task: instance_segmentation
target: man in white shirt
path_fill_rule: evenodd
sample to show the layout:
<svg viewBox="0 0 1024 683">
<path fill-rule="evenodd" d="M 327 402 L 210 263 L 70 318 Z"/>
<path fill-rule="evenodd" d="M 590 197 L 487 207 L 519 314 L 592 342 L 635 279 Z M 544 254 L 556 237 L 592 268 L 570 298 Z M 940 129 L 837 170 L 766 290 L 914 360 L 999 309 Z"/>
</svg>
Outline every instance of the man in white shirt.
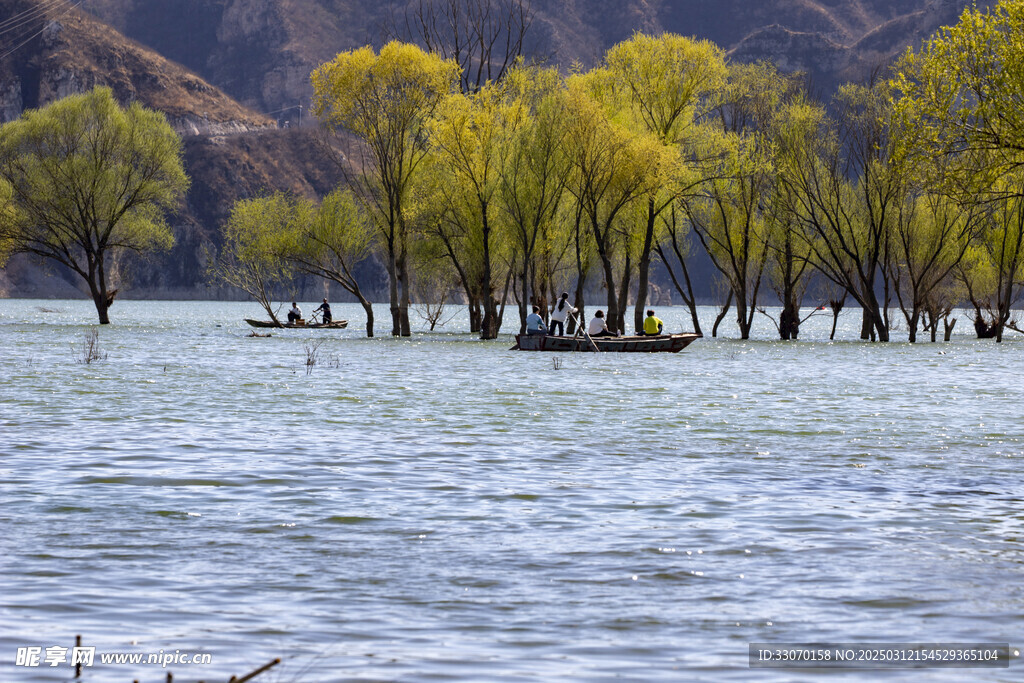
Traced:
<svg viewBox="0 0 1024 683">
<path fill-rule="evenodd" d="M 288 322 L 291 323 L 297 322 L 298 320 L 302 319 L 302 313 L 296 302 L 293 302 L 291 310 L 288 313 Z"/>
</svg>

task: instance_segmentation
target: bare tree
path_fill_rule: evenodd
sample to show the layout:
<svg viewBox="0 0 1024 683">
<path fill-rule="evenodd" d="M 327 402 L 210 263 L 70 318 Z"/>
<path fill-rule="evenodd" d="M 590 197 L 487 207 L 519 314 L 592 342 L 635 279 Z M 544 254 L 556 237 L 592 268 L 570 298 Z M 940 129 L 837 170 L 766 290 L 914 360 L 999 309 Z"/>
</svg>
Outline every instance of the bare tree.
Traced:
<svg viewBox="0 0 1024 683">
<path fill-rule="evenodd" d="M 419 0 L 409 4 L 401 14 L 390 13 L 383 28 L 388 37 L 420 44 L 427 50 L 458 63 L 462 73 L 461 88 L 464 93 L 476 92 L 486 83 L 500 81 L 505 73 L 523 53 L 525 39 L 534 17 L 530 0 Z"/>
</svg>

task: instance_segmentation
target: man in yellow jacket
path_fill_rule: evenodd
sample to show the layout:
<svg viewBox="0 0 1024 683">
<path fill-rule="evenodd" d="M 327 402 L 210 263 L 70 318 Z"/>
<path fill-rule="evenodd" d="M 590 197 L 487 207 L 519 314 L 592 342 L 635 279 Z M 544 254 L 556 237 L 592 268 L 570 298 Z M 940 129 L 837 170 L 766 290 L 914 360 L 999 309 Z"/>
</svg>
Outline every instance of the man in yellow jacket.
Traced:
<svg viewBox="0 0 1024 683">
<path fill-rule="evenodd" d="M 656 317 L 655 317 L 653 308 L 646 311 L 647 315 L 643 323 L 643 334 L 649 336 L 655 336 L 663 334 L 663 321 Z"/>
</svg>

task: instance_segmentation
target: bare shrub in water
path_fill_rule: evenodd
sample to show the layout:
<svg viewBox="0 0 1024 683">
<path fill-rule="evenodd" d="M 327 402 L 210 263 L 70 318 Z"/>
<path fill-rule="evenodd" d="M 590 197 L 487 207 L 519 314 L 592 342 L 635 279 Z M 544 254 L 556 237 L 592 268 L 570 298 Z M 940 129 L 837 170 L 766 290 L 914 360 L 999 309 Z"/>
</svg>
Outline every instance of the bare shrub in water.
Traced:
<svg viewBox="0 0 1024 683">
<path fill-rule="evenodd" d="M 305 367 L 307 376 L 312 373 L 314 366 L 322 362 L 322 357 L 320 352 L 320 348 L 324 340 L 309 340 L 304 344 L 304 348 L 306 355 Z"/>
<path fill-rule="evenodd" d="M 99 341 L 99 333 L 97 329 L 92 329 L 84 334 L 84 338 L 79 346 L 72 345 L 72 350 L 76 354 L 78 364 L 89 364 L 95 361 L 106 359 L 108 354 L 101 349 Z"/>
</svg>

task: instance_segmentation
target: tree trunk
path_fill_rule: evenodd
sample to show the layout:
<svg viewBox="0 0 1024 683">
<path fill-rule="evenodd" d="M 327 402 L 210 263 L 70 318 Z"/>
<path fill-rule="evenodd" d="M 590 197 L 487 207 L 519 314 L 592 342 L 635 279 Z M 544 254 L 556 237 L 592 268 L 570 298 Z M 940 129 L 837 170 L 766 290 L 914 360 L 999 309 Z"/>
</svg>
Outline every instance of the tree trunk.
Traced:
<svg viewBox="0 0 1024 683">
<path fill-rule="evenodd" d="M 401 336 L 401 320 L 399 300 L 398 273 L 397 255 L 393 245 L 389 245 L 388 266 L 389 289 L 390 303 L 390 311 L 392 319 L 392 336 Z"/>
<path fill-rule="evenodd" d="M 920 319 L 920 312 L 915 308 L 912 312 L 912 314 L 908 323 L 908 341 L 911 343 L 916 343 L 917 331 Z"/>
<path fill-rule="evenodd" d="M 107 294 L 102 254 L 95 255 L 91 253 L 87 254 L 88 265 L 88 274 L 87 281 L 97 312 L 100 325 L 109 324 L 108 310 L 113 298 Z"/>
<path fill-rule="evenodd" d="M 628 307 L 628 300 L 630 279 L 631 261 L 628 253 L 627 253 L 622 275 L 619 286 L 617 305 L 617 316 L 614 323 L 617 330 L 620 334 L 626 334 L 625 321 L 625 314 Z M 640 327 L 636 328 L 637 331 L 642 330 L 642 322 Z"/>
<path fill-rule="evenodd" d="M 399 267 L 401 290 L 401 296 L 399 306 L 399 312 L 400 332 L 402 337 L 411 337 L 411 330 L 409 317 L 410 295 L 410 286 L 408 264 L 408 258 L 403 248 L 400 258 Z"/>
<path fill-rule="evenodd" d="M 364 298 L 360 297 L 360 302 L 366 314 L 366 327 L 367 337 L 371 339 L 374 335 L 374 317 L 372 303 Z"/>
<path fill-rule="evenodd" d="M 957 319 L 955 318 L 951 319 L 947 317 L 943 319 L 944 327 L 944 341 L 949 342 L 955 326 Z"/>
<path fill-rule="evenodd" d="M 470 321 L 470 333 L 479 333 L 482 326 L 482 320 L 483 318 L 479 298 L 470 295 L 467 291 L 469 317 Z"/>
<path fill-rule="evenodd" d="M 873 319 L 866 306 L 862 308 L 862 325 L 860 335 L 860 340 L 867 340 L 869 339 L 874 340 L 874 326 Z"/>
<path fill-rule="evenodd" d="M 714 322 L 712 330 L 712 337 L 717 337 L 717 331 L 720 323 L 726 316 L 731 306 L 733 295 L 732 291 L 730 290 L 725 303 L 722 307 Z"/>
<path fill-rule="evenodd" d="M 641 331 L 643 327 L 643 321 L 645 317 L 645 311 L 649 286 L 649 274 L 656 218 L 654 200 L 648 200 L 648 216 L 643 246 L 638 265 L 638 288 L 634 311 L 634 323 L 636 331 Z"/>
<path fill-rule="evenodd" d="M 748 340 L 750 335 L 751 321 L 747 314 L 748 310 L 745 296 L 741 297 L 737 296 L 736 306 L 737 308 L 737 321 L 740 331 L 742 340 Z"/>
</svg>

